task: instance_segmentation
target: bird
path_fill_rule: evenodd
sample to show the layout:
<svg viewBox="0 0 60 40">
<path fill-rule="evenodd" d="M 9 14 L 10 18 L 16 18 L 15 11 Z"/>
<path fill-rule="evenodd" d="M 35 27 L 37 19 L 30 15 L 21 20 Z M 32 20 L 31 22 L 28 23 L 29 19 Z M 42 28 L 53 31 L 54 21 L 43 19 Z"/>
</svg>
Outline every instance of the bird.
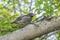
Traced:
<svg viewBox="0 0 60 40">
<path fill-rule="evenodd" d="M 32 19 L 35 14 L 33 13 L 28 13 L 27 15 L 19 16 L 15 21 L 11 22 L 14 23 L 20 26 L 21 27 L 23 27 L 31 23 Z"/>
</svg>

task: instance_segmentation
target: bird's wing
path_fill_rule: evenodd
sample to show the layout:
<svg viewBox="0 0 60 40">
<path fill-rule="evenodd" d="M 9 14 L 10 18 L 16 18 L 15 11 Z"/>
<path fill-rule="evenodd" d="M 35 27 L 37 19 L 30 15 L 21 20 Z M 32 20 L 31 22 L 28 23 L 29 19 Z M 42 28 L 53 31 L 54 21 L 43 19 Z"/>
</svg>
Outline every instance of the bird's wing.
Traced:
<svg viewBox="0 0 60 40">
<path fill-rule="evenodd" d="M 19 16 L 16 20 L 11 23 L 17 23 L 17 21 L 23 20 L 21 19 L 25 16 Z"/>
<path fill-rule="evenodd" d="M 23 20 L 21 19 L 25 16 L 21 16 L 16 19 L 18 21 Z"/>
</svg>

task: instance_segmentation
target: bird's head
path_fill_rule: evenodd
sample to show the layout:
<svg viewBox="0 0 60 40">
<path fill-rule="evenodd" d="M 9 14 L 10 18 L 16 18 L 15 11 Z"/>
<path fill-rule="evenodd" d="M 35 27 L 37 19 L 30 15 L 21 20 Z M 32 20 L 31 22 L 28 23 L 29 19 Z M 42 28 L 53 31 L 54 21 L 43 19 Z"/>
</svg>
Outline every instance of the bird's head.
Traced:
<svg viewBox="0 0 60 40">
<path fill-rule="evenodd" d="M 29 13 L 28 16 L 32 17 L 36 14 L 33 13 Z"/>
</svg>

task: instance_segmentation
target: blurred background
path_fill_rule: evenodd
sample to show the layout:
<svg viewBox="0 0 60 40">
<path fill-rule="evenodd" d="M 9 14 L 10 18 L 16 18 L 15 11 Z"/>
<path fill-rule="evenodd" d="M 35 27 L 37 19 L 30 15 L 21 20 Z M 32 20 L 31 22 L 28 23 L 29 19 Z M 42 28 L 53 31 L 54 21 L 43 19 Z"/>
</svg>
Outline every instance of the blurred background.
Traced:
<svg viewBox="0 0 60 40">
<path fill-rule="evenodd" d="M 45 16 L 49 15 L 53 16 L 52 15 L 56 18 L 60 16 L 60 0 L 0 0 L 0 35 L 4 35 L 12 32 L 21 28 L 21 27 L 16 26 L 16 24 L 12 24 L 10 23 L 18 17 L 22 15 L 25 15 L 31 12 L 37 15 L 33 17 L 33 21 L 34 20 L 39 17 L 41 16 Z M 46 36 L 41 38 L 42 37 L 39 37 L 33 40 L 60 40 L 60 32 L 58 31 L 59 32 L 54 32 L 50 33 Z M 43 36 L 44 36 L 44 35 L 43 34 Z"/>
</svg>

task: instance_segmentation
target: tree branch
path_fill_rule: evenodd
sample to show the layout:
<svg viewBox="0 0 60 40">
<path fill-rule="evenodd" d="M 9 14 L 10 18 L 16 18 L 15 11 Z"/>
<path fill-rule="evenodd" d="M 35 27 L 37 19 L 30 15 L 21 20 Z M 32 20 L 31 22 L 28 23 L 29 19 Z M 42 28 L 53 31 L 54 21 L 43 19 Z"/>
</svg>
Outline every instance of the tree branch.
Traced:
<svg viewBox="0 0 60 40">
<path fill-rule="evenodd" d="M 33 24 L 30 24 L 23 28 L 14 32 L 10 34 L 4 35 L 6 36 L 2 36 L 1 35 L 0 40 L 27 40 L 35 38 L 41 36 L 45 34 L 48 34 L 49 33 L 60 29 L 60 18 L 59 16 L 56 20 L 55 18 L 50 21 L 45 20 L 35 23 L 35 24 L 40 26 L 38 27 Z"/>
</svg>

